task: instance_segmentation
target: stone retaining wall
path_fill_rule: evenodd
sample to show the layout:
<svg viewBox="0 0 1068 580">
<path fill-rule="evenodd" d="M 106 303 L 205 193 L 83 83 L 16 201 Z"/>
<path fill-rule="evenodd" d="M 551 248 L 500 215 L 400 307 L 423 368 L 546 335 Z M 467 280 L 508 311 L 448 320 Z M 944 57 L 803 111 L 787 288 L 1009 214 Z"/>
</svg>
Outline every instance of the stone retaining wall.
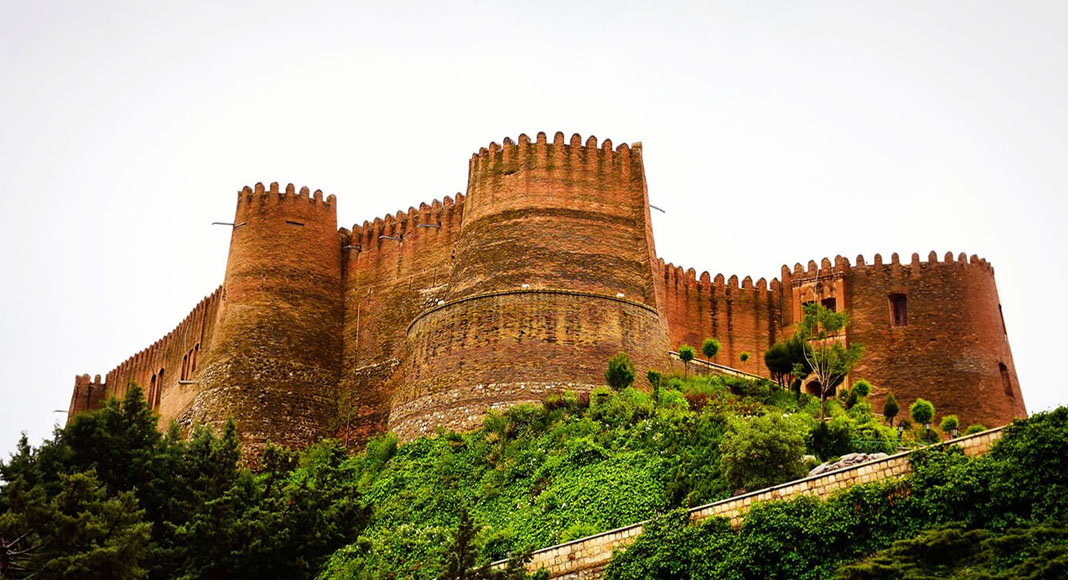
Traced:
<svg viewBox="0 0 1068 580">
<path fill-rule="evenodd" d="M 908 451 L 881 459 L 847 468 L 797 480 L 691 509 L 691 521 L 700 521 L 712 516 L 729 518 L 733 527 L 738 527 L 744 514 L 756 503 L 807 495 L 825 498 L 840 490 L 857 485 L 905 475 L 911 470 Z M 643 530 L 643 522 L 536 551 L 528 568 L 532 570 L 548 569 L 552 579 L 579 580 L 591 580 L 601 578 L 614 550 L 630 544 Z M 1001 435 L 1002 427 L 938 444 L 960 446 L 967 456 L 982 455 Z"/>
</svg>

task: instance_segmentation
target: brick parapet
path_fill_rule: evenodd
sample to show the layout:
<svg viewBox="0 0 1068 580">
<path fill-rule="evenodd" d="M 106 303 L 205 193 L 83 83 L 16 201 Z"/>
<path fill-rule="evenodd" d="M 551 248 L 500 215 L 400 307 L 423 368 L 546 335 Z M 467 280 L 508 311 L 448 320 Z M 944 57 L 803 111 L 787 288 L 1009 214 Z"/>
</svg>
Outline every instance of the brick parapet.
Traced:
<svg viewBox="0 0 1068 580">
<path fill-rule="evenodd" d="M 763 361 L 764 351 L 779 338 L 779 280 L 773 279 L 769 284 L 763 277 L 755 282 L 748 276 L 740 280 L 735 274 L 726 279 L 721 273 L 713 277 L 706 271 L 698 276 L 693 268 L 686 269 L 658 259 L 658 282 L 663 287 L 664 305 L 672 349 L 686 343 L 698 349 L 705 338 L 715 337 L 721 341 L 721 349 L 712 362 L 767 377 Z M 748 361 L 740 361 L 742 352 L 750 354 Z"/>
<path fill-rule="evenodd" d="M 796 480 L 694 508 L 689 511 L 691 521 L 699 522 L 710 517 L 726 517 L 735 529 L 740 526 L 745 513 L 758 503 L 795 498 L 804 495 L 826 498 L 852 486 L 906 476 L 911 470 L 910 455 L 915 452 L 904 452 L 859 465 Z M 646 522 L 641 522 L 535 551 L 528 567 L 529 571 L 548 570 L 552 579 L 575 579 L 592 580 L 601 578 L 606 567 L 615 551 L 624 549 L 640 535 Z M 1002 436 L 1002 427 L 941 443 L 935 446 L 959 446 L 968 457 L 984 454 Z M 503 566 L 503 560 L 494 566 Z"/>
</svg>

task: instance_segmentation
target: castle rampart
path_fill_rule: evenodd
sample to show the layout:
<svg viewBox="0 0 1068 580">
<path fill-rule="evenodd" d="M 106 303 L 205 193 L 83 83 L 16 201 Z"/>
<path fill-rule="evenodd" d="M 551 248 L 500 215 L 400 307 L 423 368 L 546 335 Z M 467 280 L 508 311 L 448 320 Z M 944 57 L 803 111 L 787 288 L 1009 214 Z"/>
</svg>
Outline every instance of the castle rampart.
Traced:
<svg viewBox="0 0 1068 580">
<path fill-rule="evenodd" d="M 701 274 L 662 261 L 654 250 L 641 143 L 614 145 L 610 140 L 540 134 L 482 148 L 470 158 L 467 192 L 338 230 L 335 198 L 303 188 L 255 185 L 239 191 L 228 262 L 222 286 L 203 300 L 175 330 L 109 372 L 104 381 L 77 376 L 69 414 L 99 407 L 108 396 L 123 396 L 130 382 L 138 382 L 161 415 L 161 428 L 170 423 L 218 425 L 233 417 L 246 442 L 256 448 L 268 440 L 300 446 L 322 435 L 336 435 L 355 445 L 390 427 L 406 439 L 443 427 L 461 429 L 477 426 L 486 409 L 539 400 L 550 391 L 585 390 L 603 382 L 605 360 L 621 350 L 631 354 L 640 375 L 650 368 L 668 368 L 668 350 L 686 342 L 697 347 L 705 337 L 718 337 L 723 347 L 712 362 L 767 376 L 762 357 L 769 346 L 790 336 L 806 302 L 817 301 L 852 315 L 845 340 L 865 344 L 868 353 L 849 379 L 866 378 L 874 383 L 873 400 L 878 408 L 890 389 L 904 405 L 921 396 L 933 400 L 941 414 L 957 413 L 963 422 L 998 426 L 1026 413 L 1004 327 L 992 267 L 977 256 L 912 256 L 910 262 L 835 258 L 782 269 L 778 279 Z"/>
</svg>

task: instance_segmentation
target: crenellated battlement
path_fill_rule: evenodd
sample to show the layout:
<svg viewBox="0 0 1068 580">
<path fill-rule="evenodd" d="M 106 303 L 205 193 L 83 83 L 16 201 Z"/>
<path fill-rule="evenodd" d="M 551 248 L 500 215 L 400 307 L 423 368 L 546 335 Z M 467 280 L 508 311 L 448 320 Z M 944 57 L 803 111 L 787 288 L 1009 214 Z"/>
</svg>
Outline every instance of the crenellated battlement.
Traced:
<svg viewBox="0 0 1068 580">
<path fill-rule="evenodd" d="M 244 186 L 238 193 L 238 206 L 258 201 L 279 200 L 303 200 L 313 204 L 322 205 L 332 207 L 336 205 L 336 198 L 332 193 L 324 198 L 322 190 L 317 189 L 313 192 L 306 186 L 301 187 L 299 192 L 292 183 L 287 184 L 284 190 L 281 190 L 278 182 L 273 182 L 267 187 L 261 182 L 257 182 L 254 187 Z"/>
<path fill-rule="evenodd" d="M 509 137 L 505 137 L 500 145 L 492 141 L 488 147 L 483 147 L 473 154 L 469 162 L 472 174 L 492 169 L 502 164 L 511 165 L 543 166 L 562 161 L 566 163 L 602 162 L 607 161 L 625 163 L 640 161 L 641 143 L 637 142 L 632 145 L 623 143 L 613 149 L 612 139 L 605 139 L 599 147 L 597 137 L 590 135 L 583 144 L 582 136 L 574 133 L 568 142 L 563 132 L 556 132 L 552 143 L 548 142 L 546 133 L 540 131 L 533 142 L 526 134 L 521 134 L 516 142 Z"/>
<path fill-rule="evenodd" d="M 848 274 L 863 275 L 895 269 L 923 269 L 935 266 L 955 264 L 967 267 L 977 267 L 993 275 L 994 271 L 993 266 L 985 259 L 973 254 L 969 256 L 962 252 L 955 258 L 952 252 L 946 252 L 941 261 L 937 252 L 930 251 L 926 260 L 921 260 L 920 254 L 914 252 L 908 262 L 903 262 L 898 253 L 892 253 L 888 262 L 877 252 L 869 263 L 862 255 L 858 255 L 852 265 L 848 258 L 838 255 L 832 260 L 826 257 L 822 258 L 819 263 L 812 259 L 805 266 L 798 262 L 791 268 L 787 265 L 781 266 L 782 280 L 790 280 L 795 284 L 823 277 Z"/>
<path fill-rule="evenodd" d="M 722 290 L 728 288 L 736 290 L 750 290 L 765 291 L 777 289 L 780 283 L 778 279 L 772 279 L 770 283 L 763 277 L 754 282 L 750 275 L 740 280 L 736 274 L 726 277 L 721 273 L 717 273 L 713 278 L 708 271 L 704 271 L 698 276 L 694 268 L 685 269 L 671 263 L 667 263 L 662 259 L 658 259 L 658 269 L 665 282 L 667 288 L 677 288 L 681 286 L 693 290 L 701 291 L 706 290 Z"/>
<path fill-rule="evenodd" d="M 421 227 L 432 229 L 438 229 L 454 222 L 458 226 L 466 196 L 458 192 L 454 197 L 446 196 L 440 201 L 436 199 L 429 204 L 421 202 L 419 208 L 409 207 L 407 211 L 401 211 L 381 217 L 377 217 L 372 221 L 366 220 L 361 224 L 353 224 L 350 234 L 353 244 L 365 244 L 376 241 L 382 235 L 398 237 L 402 234 L 406 236 L 416 235 Z"/>
</svg>

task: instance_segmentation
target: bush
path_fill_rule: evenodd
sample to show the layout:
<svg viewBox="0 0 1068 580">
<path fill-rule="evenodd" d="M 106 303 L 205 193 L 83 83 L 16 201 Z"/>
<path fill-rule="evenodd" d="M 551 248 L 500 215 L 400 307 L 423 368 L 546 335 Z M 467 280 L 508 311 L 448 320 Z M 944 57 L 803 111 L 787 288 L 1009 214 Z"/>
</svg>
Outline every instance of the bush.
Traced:
<svg viewBox="0 0 1068 580">
<path fill-rule="evenodd" d="M 899 406 L 892 392 L 889 392 L 884 403 L 883 412 L 885 418 L 892 427 L 894 419 L 898 414 L 900 410 Z"/>
<path fill-rule="evenodd" d="M 739 357 L 740 361 L 744 363 L 748 361 L 751 355 L 747 352 L 742 352 Z"/>
<path fill-rule="evenodd" d="M 799 423 L 778 413 L 761 416 L 731 421 L 720 448 L 724 473 L 731 487 L 749 490 L 759 489 L 801 477 L 806 474 L 802 460 L 805 450 L 805 443 Z"/>
<path fill-rule="evenodd" d="M 973 424 L 968 426 L 966 430 L 964 431 L 964 435 L 970 435 L 982 432 L 988 430 L 985 426 L 981 424 Z"/>
<path fill-rule="evenodd" d="M 864 379 L 860 379 L 853 384 L 851 391 L 855 393 L 859 397 L 866 397 L 870 394 L 871 390 L 871 385 L 868 381 Z"/>
<path fill-rule="evenodd" d="M 955 415 L 947 415 L 942 418 L 940 425 L 940 429 L 945 433 L 950 433 L 953 431 L 958 429 L 959 425 L 959 418 Z"/>
<path fill-rule="evenodd" d="M 620 352 L 609 360 L 608 367 L 605 374 L 607 384 L 614 390 L 618 392 L 630 387 L 634 380 L 635 376 L 635 371 L 634 366 L 629 356 L 625 352 Z"/>
</svg>

